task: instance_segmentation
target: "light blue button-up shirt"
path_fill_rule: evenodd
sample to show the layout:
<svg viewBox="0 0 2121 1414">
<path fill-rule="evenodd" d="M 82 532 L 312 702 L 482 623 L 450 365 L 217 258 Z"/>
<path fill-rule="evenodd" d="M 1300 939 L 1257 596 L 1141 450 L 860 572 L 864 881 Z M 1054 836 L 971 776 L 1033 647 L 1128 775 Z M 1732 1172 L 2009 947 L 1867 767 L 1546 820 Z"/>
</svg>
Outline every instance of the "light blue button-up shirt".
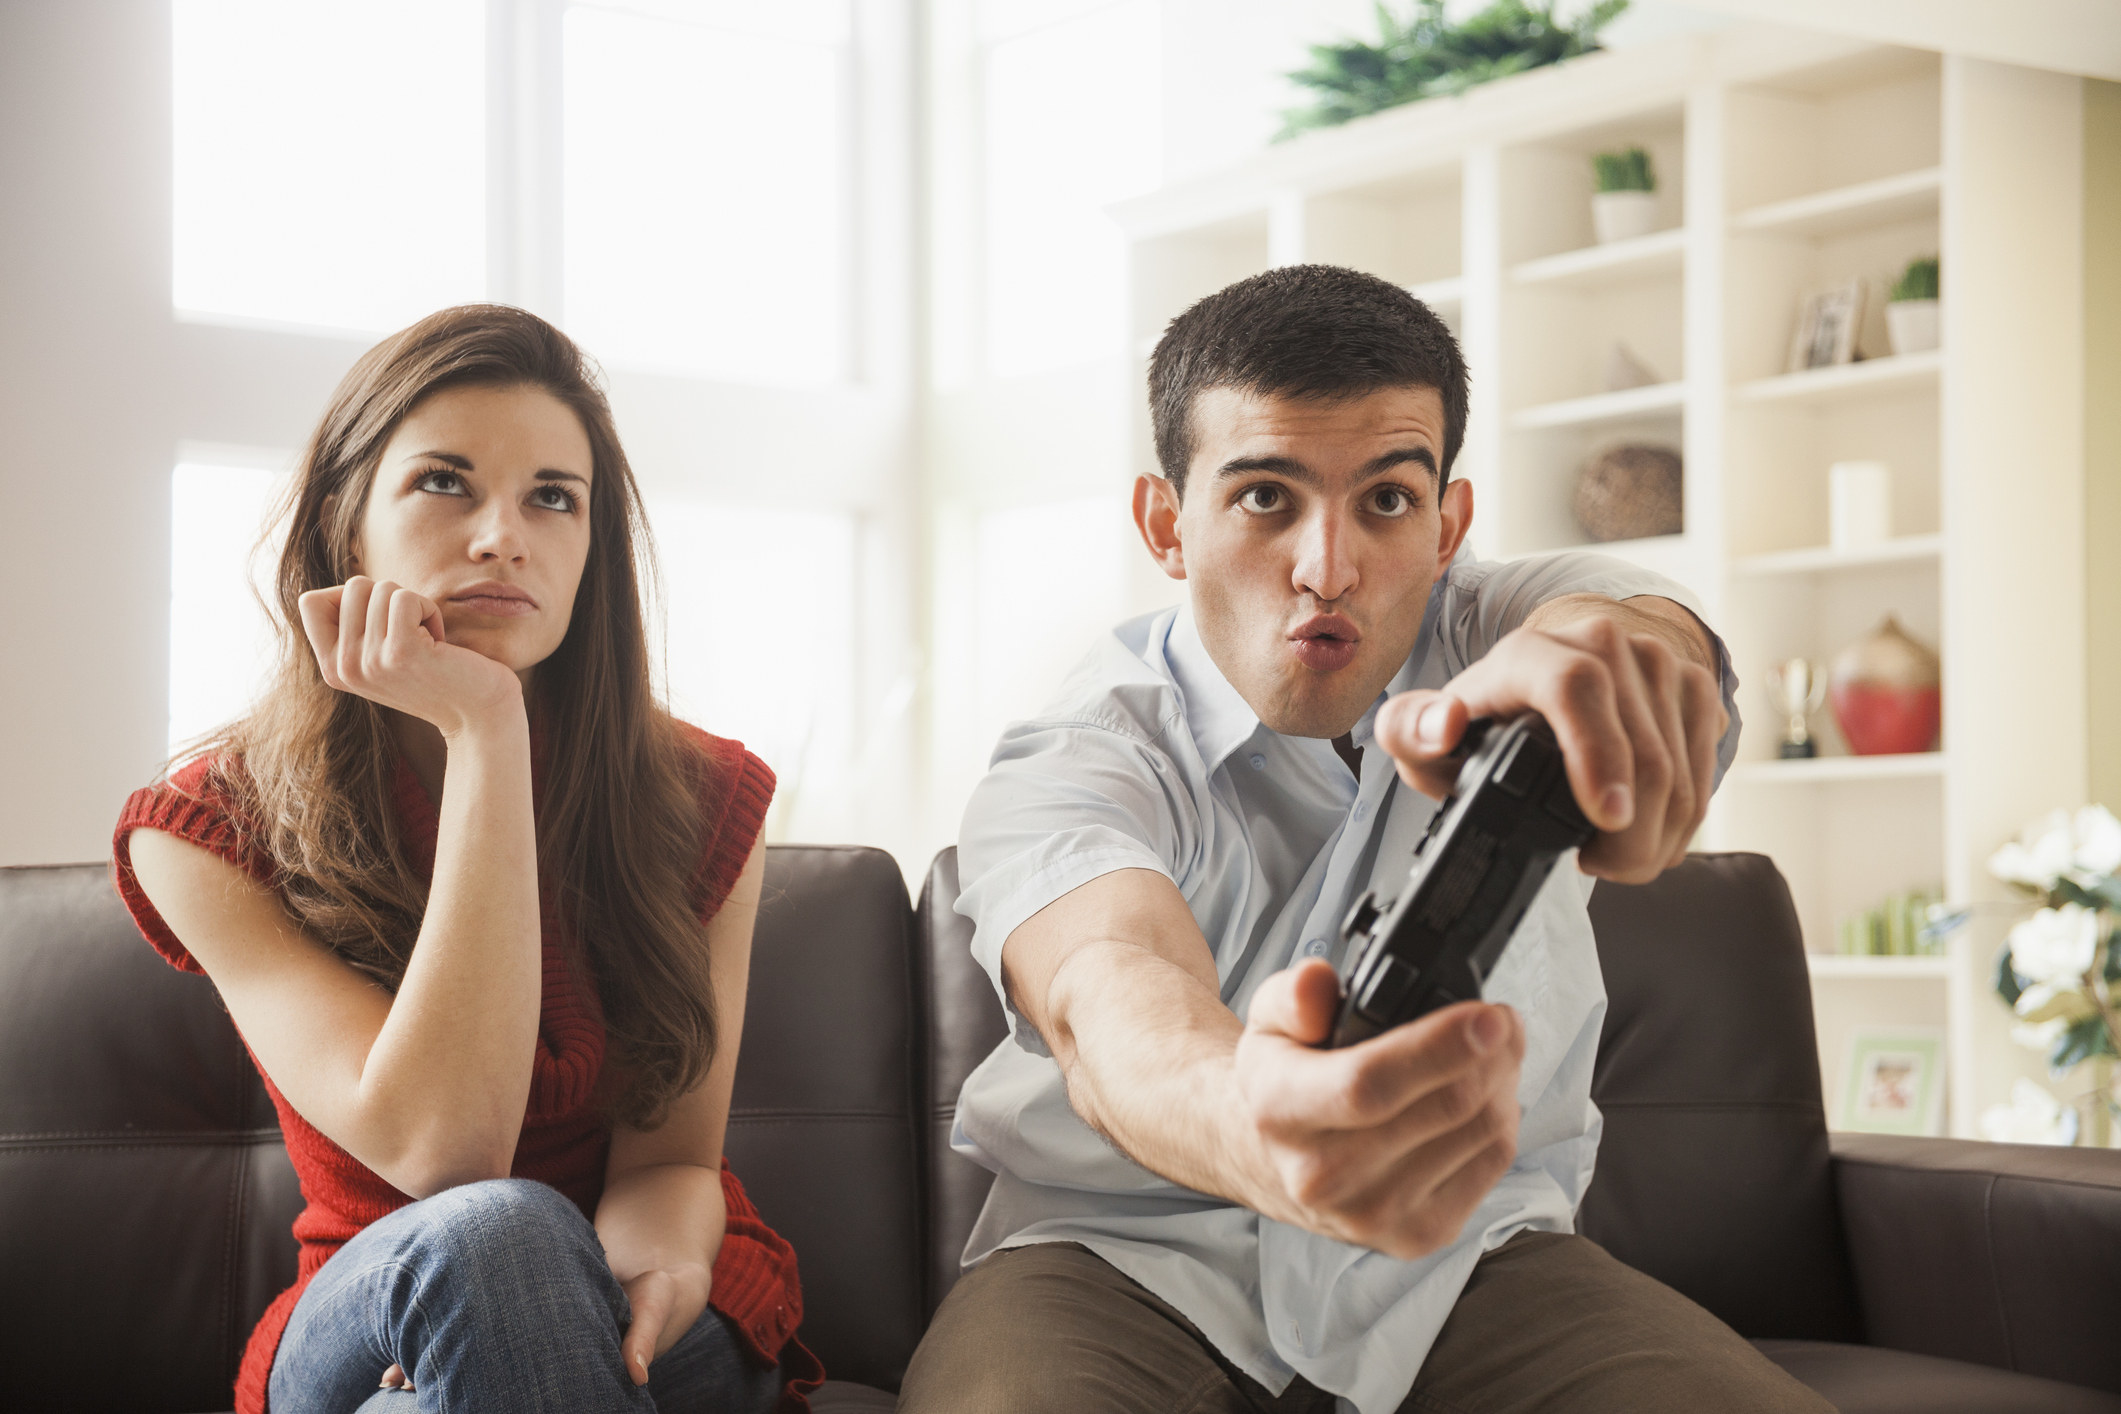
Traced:
<svg viewBox="0 0 2121 1414">
<path fill-rule="evenodd" d="M 1409 1262 L 1310 1233 L 1172 1183 L 1134 1163 L 1090 1129 L 1069 1105 L 1060 1071 L 1035 1029 L 1010 1009 L 1012 1033 L 964 1084 L 952 1146 L 997 1174 L 964 1256 L 967 1266 L 1002 1248 L 1044 1241 L 1077 1241 L 1179 1310 L 1232 1362 L 1276 1394 L 1298 1373 L 1359 1414 L 1397 1411 L 1478 1257 L 1526 1227 L 1567 1232 L 1591 1176 L 1601 1122 L 1589 1092 L 1605 998 L 1586 907 L 1592 882 L 1565 860 L 1538 896 L 1484 991 L 1518 1010 L 1526 1027 L 1518 1158 L 1449 1247 Z M 958 911 L 975 922 L 974 953 L 1002 993 L 1001 950 L 1010 932 L 1048 903 L 1107 871 L 1143 867 L 1173 879 L 1214 953 L 1224 1001 L 1242 1016 L 1261 980 L 1306 955 L 1343 963 L 1339 923 L 1365 888 L 1396 894 L 1435 802 L 1402 786 L 1386 753 L 1365 749 L 1358 781 L 1327 741 L 1281 735 L 1264 727 L 1206 654 L 1188 610 L 1176 609 L 1124 623 L 1090 652 L 1043 714 L 1007 729 L 962 822 Z M 1390 693 L 1443 686 L 1548 599 L 1571 593 L 1665 596 L 1700 612 L 1691 594 L 1667 580 L 1611 557 L 1576 553 L 1487 565 L 1462 555 L 1432 593 L 1407 663 L 1352 730 L 1354 745 L 1372 747 L 1376 709 Z M 1718 645 L 1730 729 L 1719 748 L 1719 777 L 1736 748 L 1735 680 Z"/>
</svg>

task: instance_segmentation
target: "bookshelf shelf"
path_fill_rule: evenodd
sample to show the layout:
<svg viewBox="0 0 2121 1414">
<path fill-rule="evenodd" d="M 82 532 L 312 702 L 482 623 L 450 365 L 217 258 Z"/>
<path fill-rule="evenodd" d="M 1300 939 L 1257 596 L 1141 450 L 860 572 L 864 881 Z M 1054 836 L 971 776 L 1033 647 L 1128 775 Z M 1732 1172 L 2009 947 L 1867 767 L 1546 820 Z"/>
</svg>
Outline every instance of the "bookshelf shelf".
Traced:
<svg viewBox="0 0 2121 1414">
<path fill-rule="evenodd" d="M 1927 168 L 1755 207 L 1731 217 L 1731 228 L 1738 232 L 1813 236 L 1937 215 L 1943 182 L 1942 167 Z"/>
</svg>

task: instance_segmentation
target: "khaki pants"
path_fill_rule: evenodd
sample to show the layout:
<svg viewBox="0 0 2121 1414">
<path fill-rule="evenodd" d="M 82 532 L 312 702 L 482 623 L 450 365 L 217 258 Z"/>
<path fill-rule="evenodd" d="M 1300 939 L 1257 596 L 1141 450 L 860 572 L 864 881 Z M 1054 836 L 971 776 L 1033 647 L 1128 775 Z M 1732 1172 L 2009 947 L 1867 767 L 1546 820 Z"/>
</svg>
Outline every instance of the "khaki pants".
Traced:
<svg viewBox="0 0 2121 1414">
<path fill-rule="evenodd" d="M 1705 1414 L 1833 1414 L 1826 1401 L 1776 1367 L 1722 1322 L 1671 1289 L 1627 1267 L 1581 1236 L 1526 1232 L 1481 1258 L 1401 1409 L 1401 1414 Z M 1336 1401 L 1298 1377 L 1278 1398 L 1226 1363 L 1178 1311 L 1078 1245 L 1048 1243 L 1001 1251 L 965 1275 L 943 1304 L 912 1361 L 897 1408 L 904 1414 L 1332 1414 Z"/>
</svg>

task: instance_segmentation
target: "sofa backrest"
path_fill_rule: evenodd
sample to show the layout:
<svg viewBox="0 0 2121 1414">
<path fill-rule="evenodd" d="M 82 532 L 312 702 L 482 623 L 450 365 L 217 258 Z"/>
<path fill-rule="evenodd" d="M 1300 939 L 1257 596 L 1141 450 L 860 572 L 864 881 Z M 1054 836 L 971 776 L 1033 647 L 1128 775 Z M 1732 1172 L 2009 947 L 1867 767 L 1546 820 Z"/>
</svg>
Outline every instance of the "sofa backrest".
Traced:
<svg viewBox="0 0 2121 1414">
<path fill-rule="evenodd" d="M 135 1414 L 226 1409 L 241 1348 L 264 1307 L 294 1277 L 295 1247 L 289 1228 L 300 1201 L 270 1102 L 209 981 L 168 968 L 144 942 L 116 897 L 105 865 L 0 869 L 0 1338 L 9 1407 Z"/>
<path fill-rule="evenodd" d="M 1598 885 L 1589 904 L 1609 999 L 1592 1091 L 1605 1119 L 1596 1172 L 1579 1217 L 1579 1229 L 1624 1261 L 1680 1290 L 1750 1338 L 1862 1339 L 1831 1176 L 1808 976 L 1800 928 L 1786 883 L 1770 859 L 1756 853 L 1695 854 L 1647 886 Z"/>
<path fill-rule="evenodd" d="M 137 935 L 100 864 L 0 870 L 0 1356 L 10 1357 L 8 1405 L 153 1414 L 223 1408 L 248 1330 L 294 1272 L 290 1224 L 301 1203 L 267 1098 L 209 982 L 169 970 Z M 927 1318 L 946 1292 L 991 1177 L 947 1146 L 961 1082 L 1005 1034 L 993 987 L 969 957 L 970 925 L 958 915 L 955 851 L 933 861 L 916 916 L 892 858 L 872 849 L 775 845 L 769 856 L 727 1150 L 766 1219 L 797 1248 L 806 1296 L 803 1336 L 836 1377 L 895 1389 Z M 1581 1225 L 1616 1255 L 1685 1292 L 1749 1335 L 1858 1339 L 1828 1164 L 1804 959 L 1786 889 L 1769 860 L 1751 855 L 1694 856 L 1649 886 L 1597 889 L 1591 905 L 1610 998 L 1594 1090 L 1607 1126 Z"/>
</svg>

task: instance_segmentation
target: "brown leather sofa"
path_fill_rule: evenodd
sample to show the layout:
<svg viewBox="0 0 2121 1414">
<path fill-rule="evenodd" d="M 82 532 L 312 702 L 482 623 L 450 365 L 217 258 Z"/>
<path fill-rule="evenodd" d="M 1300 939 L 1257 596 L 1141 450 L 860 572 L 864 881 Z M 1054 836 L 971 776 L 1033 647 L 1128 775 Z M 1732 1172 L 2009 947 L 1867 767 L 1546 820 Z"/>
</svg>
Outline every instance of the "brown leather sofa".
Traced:
<svg viewBox="0 0 2121 1414">
<path fill-rule="evenodd" d="M 1592 907 L 1611 1000 L 1594 1088 L 1607 1128 L 1581 1227 L 1617 1255 L 1704 1303 L 1850 1414 L 1892 1410 L 1995 1414 L 2121 1412 L 2121 1154 L 1825 1134 L 1806 973 L 1787 889 L 1764 857 L 1696 856 L 1649 887 L 1598 889 Z M 0 870 L 0 1409 L 127 1414 L 225 1410 L 243 1339 L 263 1306 L 292 1276 L 296 1185 L 264 1093 L 209 985 L 166 968 L 132 929 L 99 864 Z M 946 1147 L 958 1084 L 1001 1034 L 999 1007 L 968 955 L 951 853 L 937 858 L 917 911 L 891 858 L 871 849 L 788 846 L 771 850 L 728 1151 L 769 1221 L 793 1242 L 803 1262 L 807 1339 L 834 1375 L 820 1410 L 886 1410 L 927 1318 L 948 1287 L 987 1176 Z"/>
</svg>

